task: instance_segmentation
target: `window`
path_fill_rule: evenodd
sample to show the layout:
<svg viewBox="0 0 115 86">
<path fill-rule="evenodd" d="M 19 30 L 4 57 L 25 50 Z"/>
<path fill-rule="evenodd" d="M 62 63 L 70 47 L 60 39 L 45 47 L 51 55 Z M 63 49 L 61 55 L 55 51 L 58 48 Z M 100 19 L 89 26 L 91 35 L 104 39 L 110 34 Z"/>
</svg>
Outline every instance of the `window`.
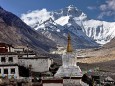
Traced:
<svg viewBox="0 0 115 86">
<path fill-rule="evenodd" d="M 4 74 L 8 74 L 8 69 L 4 69 Z"/>
<path fill-rule="evenodd" d="M 13 57 L 9 57 L 9 62 L 13 62 Z"/>
<path fill-rule="evenodd" d="M 11 74 L 15 74 L 15 68 L 11 68 Z"/>
<path fill-rule="evenodd" d="M 1 62 L 6 62 L 6 61 L 5 57 L 1 57 Z"/>
</svg>

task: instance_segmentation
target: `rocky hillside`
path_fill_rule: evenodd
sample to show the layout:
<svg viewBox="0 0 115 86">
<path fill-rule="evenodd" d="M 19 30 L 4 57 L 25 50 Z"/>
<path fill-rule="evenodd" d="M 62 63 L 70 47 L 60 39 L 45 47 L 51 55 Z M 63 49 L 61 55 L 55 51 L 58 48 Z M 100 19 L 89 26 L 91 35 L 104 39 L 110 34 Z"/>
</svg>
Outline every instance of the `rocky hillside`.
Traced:
<svg viewBox="0 0 115 86">
<path fill-rule="evenodd" d="M 107 48 L 105 49 L 110 48 L 114 48 L 115 51 L 115 36 L 111 41 L 103 46 L 103 48 Z"/>
<path fill-rule="evenodd" d="M 27 25 L 19 18 L 15 15 L 10 12 L 9 12 L 5 10 L 1 7 L 0 8 L 0 42 L 4 42 L 9 44 L 13 44 L 15 46 L 27 46 L 27 45 L 31 48 L 37 51 L 46 52 L 48 52 L 51 48 L 55 48 L 56 47 L 55 43 L 47 38 L 41 34 L 32 29 Z"/>
</svg>

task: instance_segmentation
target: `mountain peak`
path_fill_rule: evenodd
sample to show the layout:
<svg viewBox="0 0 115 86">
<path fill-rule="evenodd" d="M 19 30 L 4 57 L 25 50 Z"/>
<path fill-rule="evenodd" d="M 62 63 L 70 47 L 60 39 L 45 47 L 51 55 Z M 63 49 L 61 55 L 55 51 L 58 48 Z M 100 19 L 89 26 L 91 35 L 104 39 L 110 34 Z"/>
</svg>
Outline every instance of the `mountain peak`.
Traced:
<svg viewBox="0 0 115 86">
<path fill-rule="evenodd" d="M 66 7 L 68 10 L 68 11 L 72 10 L 76 11 L 80 11 L 77 7 L 73 5 L 68 5 L 70 6 Z"/>
<path fill-rule="evenodd" d="M 72 9 L 76 9 L 78 8 L 73 5 L 70 5 L 66 8 Z"/>
<path fill-rule="evenodd" d="M 67 16 L 80 17 L 78 16 L 82 15 L 83 12 L 76 7 L 72 5 L 69 5 L 69 6 L 57 11 L 56 10 L 54 14 L 57 16 L 58 16 L 59 19 L 59 16 Z"/>
</svg>

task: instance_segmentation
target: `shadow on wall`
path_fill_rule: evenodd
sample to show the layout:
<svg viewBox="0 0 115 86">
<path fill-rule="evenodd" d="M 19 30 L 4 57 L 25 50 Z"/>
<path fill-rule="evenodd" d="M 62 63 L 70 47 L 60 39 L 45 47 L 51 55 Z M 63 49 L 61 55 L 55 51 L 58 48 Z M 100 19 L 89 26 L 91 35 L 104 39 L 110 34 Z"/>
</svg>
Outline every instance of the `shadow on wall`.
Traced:
<svg viewBox="0 0 115 86">
<path fill-rule="evenodd" d="M 29 68 L 23 67 L 25 66 L 19 66 L 19 76 L 24 77 L 29 77 Z"/>
</svg>

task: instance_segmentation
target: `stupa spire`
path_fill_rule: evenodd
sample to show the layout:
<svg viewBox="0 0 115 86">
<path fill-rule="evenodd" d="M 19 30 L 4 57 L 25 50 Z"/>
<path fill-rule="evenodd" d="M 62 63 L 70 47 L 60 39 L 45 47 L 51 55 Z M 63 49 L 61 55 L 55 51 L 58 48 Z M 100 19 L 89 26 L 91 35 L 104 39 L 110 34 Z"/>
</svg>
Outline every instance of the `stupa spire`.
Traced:
<svg viewBox="0 0 115 86">
<path fill-rule="evenodd" d="M 68 41 L 67 48 L 67 52 L 72 52 L 71 40 L 71 37 L 69 33 L 68 34 Z"/>
</svg>

